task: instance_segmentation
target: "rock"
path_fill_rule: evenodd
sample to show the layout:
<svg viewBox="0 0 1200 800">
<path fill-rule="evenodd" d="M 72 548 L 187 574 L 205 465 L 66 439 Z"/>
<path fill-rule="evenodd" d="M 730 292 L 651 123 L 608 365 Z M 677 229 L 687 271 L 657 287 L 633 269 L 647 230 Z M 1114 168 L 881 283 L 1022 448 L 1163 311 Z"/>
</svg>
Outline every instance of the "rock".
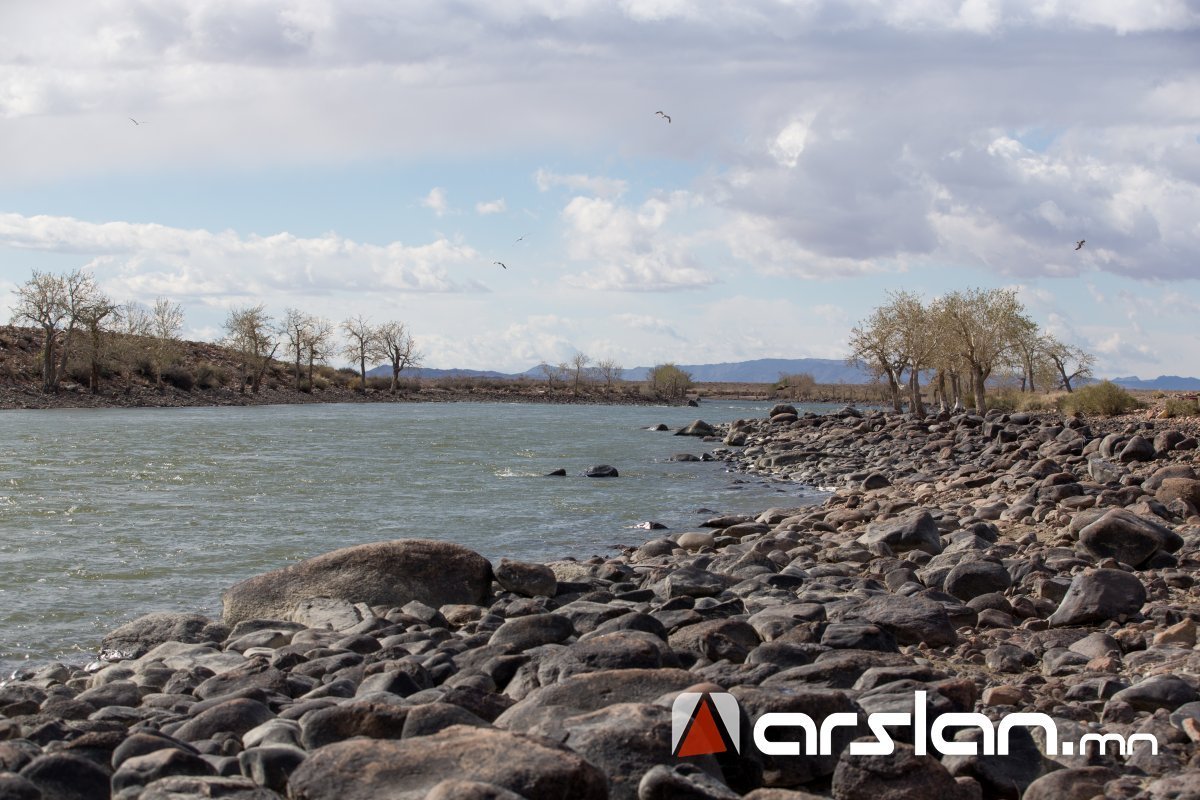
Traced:
<svg viewBox="0 0 1200 800">
<path fill-rule="evenodd" d="M 167 748 L 127 759 L 112 775 L 111 786 L 114 793 L 126 791 L 138 787 L 145 787 L 157 780 L 171 776 L 203 776 L 216 774 L 212 765 L 199 755 L 174 748 Z"/>
<path fill-rule="evenodd" d="M 108 633 L 102 640 L 102 649 L 115 650 L 128 654 L 129 658 L 137 658 L 164 642 L 173 641 L 187 643 L 197 643 L 224 639 L 229 630 L 198 614 L 168 612 L 156 612 L 142 616 Z"/>
<path fill-rule="evenodd" d="M 937 759 L 929 755 L 917 756 L 912 745 L 896 742 L 894 753 L 887 755 L 853 756 L 848 749 L 844 751 L 833 776 L 833 797 L 837 800 L 928 800 L 935 797 L 939 800 L 966 800 L 969 796 Z M 862 741 L 876 741 L 869 736 Z"/>
<path fill-rule="evenodd" d="M 271 719 L 275 716 L 265 704 L 250 699 L 240 698 L 222 702 L 198 714 L 170 732 L 172 736 L 188 743 L 211 738 L 218 733 L 230 733 L 239 737 L 247 732 Z"/>
<path fill-rule="evenodd" d="M 564 477 L 568 474 L 565 468 L 559 468 L 549 472 L 544 476 L 549 477 Z"/>
<path fill-rule="evenodd" d="M 494 784 L 456 779 L 449 779 L 439 783 L 426 795 L 425 800 L 524 800 L 521 796 Z"/>
<path fill-rule="evenodd" d="M 1194 508 L 1200 509 L 1200 480 L 1183 477 L 1172 477 L 1163 479 L 1155 494 L 1155 499 L 1161 503 L 1166 504 L 1176 499 L 1181 499 L 1187 502 Z"/>
<path fill-rule="evenodd" d="M 1152 712 L 1162 708 L 1171 713 L 1186 703 L 1200 700 L 1200 695 L 1192 684 L 1178 677 L 1171 675 L 1157 675 L 1149 678 L 1115 693 L 1110 700 L 1127 704 L 1136 710 Z"/>
<path fill-rule="evenodd" d="M 716 435 L 716 431 L 713 426 L 701 420 L 695 420 L 694 422 L 676 431 L 675 435 L 703 437 Z"/>
<path fill-rule="evenodd" d="M 702 460 L 700 457 L 690 453 L 677 453 L 670 456 L 670 461 L 675 462 L 699 462 Z"/>
<path fill-rule="evenodd" d="M 677 653 L 690 655 L 695 658 L 705 658 L 711 661 L 726 659 L 733 663 L 742 663 L 750 652 L 762 642 L 752 626 L 743 621 L 730 619 L 717 619 L 683 627 L 670 635 L 669 644 Z"/>
<path fill-rule="evenodd" d="M 514 731 L 528 731 L 547 722 L 557 722 L 622 702 L 649 703 L 667 693 L 681 691 L 696 682 L 696 675 L 681 669 L 661 668 L 657 669 L 617 669 L 578 674 L 553 685 L 537 688 L 499 716 L 495 721 L 496 726 Z"/>
<path fill-rule="evenodd" d="M 891 481 L 886 476 L 881 473 L 871 473 L 861 481 L 860 488 L 866 491 L 885 488 L 891 485 Z"/>
<path fill-rule="evenodd" d="M 1137 577 L 1124 571 L 1112 569 L 1099 569 L 1076 575 L 1061 603 L 1048 621 L 1051 626 L 1061 627 L 1105 622 L 1138 613 L 1146 601 L 1146 589 Z"/>
<path fill-rule="evenodd" d="M 237 776 L 203 776 L 199 777 L 183 776 L 174 776 L 160 779 L 152 783 L 138 796 L 138 800 L 203 800 L 209 798 L 219 798 L 223 800 L 282 800 L 280 795 L 268 789 L 258 786 L 248 778 Z"/>
<path fill-rule="evenodd" d="M 989 560 L 961 561 L 951 569 L 942 586 L 947 593 L 965 602 L 982 595 L 1004 592 L 1012 585 L 1011 577 L 1002 564 Z"/>
<path fill-rule="evenodd" d="M 1176 552 L 1184 543 L 1180 536 L 1159 523 L 1145 518 L 1124 509 L 1113 509 L 1079 531 L 1079 545 L 1090 555 L 1097 559 L 1114 558 L 1119 562 L 1133 566 L 1141 565 L 1157 551 Z"/>
<path fill-rule="evenodd" d="M 1124 468 L 1104 459 L 1097 457 L 1088 458 L 1088 474 L 1096 483 L 1117 483 L 1126 472 Z"/>
<path fill-rule="evenodd" d="M 39 756 L 22 768 L 19 775 L 38 789 L 45 800 L 99 800 L 110 797 L 110 778 L 108 772 L 90 759 L 67 753 L 51 753 Z"/>
<path fill-rule="evenodd" d="M 258 785 L 282 793 L 286 792 L 289 776 L 306 759 L 306 753 L 298 747 L 276 745 L 250 748 L 238 754 L 237 759 L 242 774 L 251 779 Z"/>
<path fill-rule="evenodd" d="M 1155 456 L 1155 449 L 1153 443 L 1139 435 L 1134 435 L 1120 451 L 1116 458 L 1123 463 L 1151 461 Z"/>
<path fill-rule="evenodd" d="M 602 771 L 608 778 L 610 800 L 637 800 L 639 781 L 646 772 L 657 765 L 670 766 L 678 762 L 671 754 L 672 736 L 672 711 L 665 707 L 645 704 L 625 703 L 612 706 L 565 720 L 561 725 L 568 735 L 563 743 Z"/>
<path fill-rule="evenodd" d="M 977 728 L 969 728 L 954 737 L 957 742 L 975 742 L 980 751 L 975 755 L 947 755 L 942 758 L 942 764 L 953 777 L 971 777 L 981 786 L 985 800 L 1019 800 L 1027 787 L 1042 774 L 1042 754 L 1029 731 L 1025 727 L 1016 726 L 1008 732 L 1009 753 L 1005 755 L 996 754 L 982 755 L 982 731 Z"/>
<path fill-rule="evenodd" d="M 899 644 L 925 644 L 933 648 L 956 643 L 958 639 L 956 631 L 944 607 L 940 604 L 924 598 L 889 595 L 879 595 L 863 600 L 850 612 L 852 617 L 880 626 L 890 632 Z"/>
<path fill-rule="evenodd" d="M 455 725 L 465 725 L 477 727 L 492 727 L 487 721 L 458 705 L 440 702 L 433 702 L 410 707 L 404 721 L 400 737 L 405 739 L 430 735 Z"/>
<path fill-rule="evenodd" d="M 514 652 L 520 652 L 543 645 L 562 642 L 575 634 L 575 629 L 570 619 L 562 614 L 536 614 L 510 619 L 503 623 L 491 636 L 488 644 L 509 646 Z"/>
<path fill-rule="evenodd" d="M 605 800 L 607 793 L 605 776 L 591 764 L 564 747 L 553 747 L 549 742 L 504 731 L 455 726 L 430 736 L 397 741 L 357 739 L 329 745 L 314 752 L 290 775 L 289 790 L 292 800 L 375 800 L 384 796 L 391 800 L 423 800 L 428 792 L 448 776 L 497 785 L 529 800 Z"/>
<path fill-rule="evenodd" d="M 402 706 L 358 701 L 312 711 L 301 718 L 301 740 L 304 748 L 310 751 L 357 736 L 368 737 L 374 739 L 401 739 L 409 708 Z"/>
<path fill-rule="evenodd" d="M 0 772 L 0 800 L 42 800 L 43 795 L 37 786 L 21 776 L 11 773 Z"/>
<path fill-rule="evenodd" d="M 867 532 L 858 537 L 857 542 L 869 547 L 877 543 L 885 543 L 896 553 L 903 553 L 913 550 L 922 550 L 935 556 L 942 551 L 940 533 L 936 523 L 927 510 L 911 510 L 894 519 L 876 522 L 868 526 Z"/>
<path fill-rule="evenodd" d="M 706 547 L 713 547 L 715 542 L 715 537 L 712 533 L 696 531 L 681 533 L 676 539 L 676 544 L 683 549 L 690 551 L 696 551 Z"/>
<path fill-rule="evenodd" d="M 807 755 L 802 748 L 798 754 L 780 755 L 761 755 L 766 785 L 780 787 L 793 787 L 832 775 L 844 750 L 853 739 L 867 733 L 862 711 L 847 692 L 795 684 L 783 690 L 775 686 L 752 687 L 746 686 L 735 687 L 731 691 L 751 723 L 768 713 L 807 713 L 818 730 L 827 718 L 835 714 L 852 715 L 858 723 L 835 727 L 830 740 L 830 754 Z M 780 728 L 769 738 L 782 741 L 800 742 L 802 736 L 797 728 Z"/>
<path fill-rule="evenodd" d="M 740 795 L 690 762 L 672 765 L 659 765 L 650 769 L 642 776 L 637 788 L 637 800 L 740 800 Z"/>
<path fill-rule="evenodd" d="M 1046 774 L 1031 783 L 1025 791 L 1022 800 L 1091 800 L 1098 795 L 1103 797 L 1105 784 L 1119 776 L 1117 772 L 1107 767 L 1091 766 L 1086 767 L 1063 769 Z"/>
<path fill-rule="evenodd" d="M 355 604 L 348 600 L 322 597 L 301 600 L 294 607 L 290 615 L 290 619 L 308 628 L 325 629 L 339 631 L 347 631 L 359 625 L 363 620 Z"/>
<path fill-rule="evenodd" d="M 610 465 L 595 465 L 590 467 L 583 473 L 584 477 L 597 478 L 614 478 L 619 477 L 619 471 L 614 467 Z"/>
<path fill-rule="evenodd" d="M 228 625 L 250 618 L 288 618 L 298 603 L 318 597 L 326 597 L 371 605 L 402 606 L 414 599 L 436 608 L 448 604 L 483 604 L 491 587 L 491 566 L 483 557 L 464 547 L 449 542 L 410 539 L 360 545 L 335 551 L 240 582 L 223 594 L 223 619 Z"/>
<path fill-rule="evenodd" d="M 528 597 L 542 596 L 553 597 L 557 592 L 558 581 L 550 568 L 542 564 L 515 561 L 502 557 L 494 568 L 495 578 L 502 588 Z"/>
</svg>

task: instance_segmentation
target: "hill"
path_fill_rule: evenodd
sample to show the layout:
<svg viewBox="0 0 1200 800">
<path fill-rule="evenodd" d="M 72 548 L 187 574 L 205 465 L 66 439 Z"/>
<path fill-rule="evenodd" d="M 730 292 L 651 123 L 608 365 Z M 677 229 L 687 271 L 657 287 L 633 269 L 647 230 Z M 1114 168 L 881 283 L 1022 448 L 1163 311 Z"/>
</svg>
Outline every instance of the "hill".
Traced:
<svg viewBox="0 0 1200 800">
<path fill-rule="evenodd" d="M 1111 378 L 1112 382 L 1129 389 L 1157 390 L 1168 391 L 1200 391 L 1200 379 L 1192 377 L 1184 377 L 1172 375 L 1160 375 L 1158 378 L 1143 380 L 1135 376 Z"/>
</svg>

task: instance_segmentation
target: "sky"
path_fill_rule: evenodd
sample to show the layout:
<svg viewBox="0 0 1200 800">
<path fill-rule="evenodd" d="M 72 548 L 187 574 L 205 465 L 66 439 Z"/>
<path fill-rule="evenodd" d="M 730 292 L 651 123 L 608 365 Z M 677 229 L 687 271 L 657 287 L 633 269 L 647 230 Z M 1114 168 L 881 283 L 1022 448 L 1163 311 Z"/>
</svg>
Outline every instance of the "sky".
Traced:
<svg viewBox="0 0 1200 800">
<path fill-rule="evenodd" d="M 899 289 L 929 297 L 970 288 L 1013 287 L 1042 328 L 1095 354 L 1098 376 L 1200 375 L 1200 0 L 739 0 L 488 0 L 3 0 L 0 4 L 0 319 L 10 318 L 14 290 L 33 274 L 87 268 L 114 301 L 150 303 L 162 296 L 182 305 L 187 338 L 216 340 L 230 309 L 263 303 L 277 319 L 291 306 L 338 322 L 354 316 L 407 323 L 429 367 L 517 371 L 582 354 L 627 366 L 846 356 L 848 330 Z"/>
</svg>

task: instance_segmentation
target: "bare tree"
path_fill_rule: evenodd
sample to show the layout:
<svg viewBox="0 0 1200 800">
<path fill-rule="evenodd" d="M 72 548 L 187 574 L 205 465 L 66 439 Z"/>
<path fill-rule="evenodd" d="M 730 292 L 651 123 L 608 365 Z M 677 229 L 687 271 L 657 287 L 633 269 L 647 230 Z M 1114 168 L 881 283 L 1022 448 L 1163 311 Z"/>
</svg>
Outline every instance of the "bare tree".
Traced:
<svg viewBox="0 0 1200 800">
<path fill-rule="evenodd" d="M 396 393 L 399 383 L 399 376 L 405 368 L 419 366 L 424 356 L 416 349 L 414 341 L 404 324 L 398 321 L 390 321 L 375 328 L 370 358 L 386 360 L 392 367 L 391 393 Z"/>
<path fill-rule="evenodd" d="M 1052 363 L 1060 378 L 1062 385 L 1068 393 L 1073 392 L 1072 381 L 1093 376 L 1095 358 L 1080 348 L 1061 342 L 1051 335 L 1047 333 L 1043 338 L 1045 354 Z"/>
<path fill-rule="evenodd" d="M 347 337 L 347 341 L 342 352 L 345 357 L 351 361 L 358 363 L 362 391 L 366 392 L 366 363 L 373 350 L 376 334 L 375 330 L 366 319 L 360 315 L 343 321 L 341 328 Z"/>
<path fill-rule="evenodd" d="M 297 391 L 301 391 L 302 373 L 302 364 L 313 323 L 313 318 L 308 314 L 298 309 L 289 307 L 285 310 L 283 319 L 280 324 L 280 332 L 286 338 L 288 354 L 293 358 L 294 374 L 294 387 Z"/>
<path fill-rule="evenodd" d="M 225 323 L 226 336 L 225 344 L 240 355 L 240 371 L 239 391 L 244 393 L 248 379 L 251 385 L 251 391 L 257 394 L 279 344 L 274 337 L 272 324 L 263 304 L 251 307 L 234 308 L 230 311 Z"/>
<path fill-rule="evenodd" d="M 110 332 L 111 325 L 116 315 L 117 306 L 102 293 L 97 292 L 93 302 L 84 309 L 80 316 L 80 323 L 86 334 L 83 342 L 82 353 L 88 364 L 89 388 L 93 394 L 98 394 L 100 377 L 104 363 L 108 359 L 112 343 Z"/>
<path fill-rule="evenodd" d="M 65 370 L 75 331 L 100 294 L 92 276 L 78 269 L 62 276 L 35 271 L 30 280 L 16 289 L 17 298 L 13 311 L 13 322 L 27 322 L 41 329 L 43 334 L 42 363 L 44 393 L 56 392 Z"/>
<path fill-rule="evenodd" d="M 591 360 L 585 353 L 578 352 L 569 360 L 568 370 L 572 378 L 573 386 L 573 394 L 578 395 L 581 385 L 586 377 L 586 369 Z"/>
<path fill-rule="evenodd" d="M 181 306 L 164 297 L 158 297 L 150 312 L 149 325 L 149 350 L 151 363 L 154 371 L 156 385 L 161 385 L 161 378 L 163 370 L 172 364 L 180 357 L 180 334 L 182 330 L 184 317 Z"/>
<path fill-rule="evenodd" d="M 566 364 L 560 362 L 557 366 L 544 362 L 539 365 L 539 368 L 546 380 L 550 388 L 553 388 L 556 382 L 565 381 L 567 372 Z"/>
<path fill-rule="evenodd" d="M 908 357 L 903 347 L 903 338 L 893 318 L 882 308 L 876 308 L 870 316 L 852 329 L 850 339 L 851 353 L 847 360 L 850 364 L 865 367 L 873 376 L 886 378 L 893 409 L 897 413 L 901 412 L 900 381 L 908 363 Z"/>
<path fill-rule="evenodd" d="M 312 316 L 303 344 L 307 360 L 307 378 L 309 387 L 314 387 L 313 374 L 315 363 L 324 363 L 335 354 L 334 339 L 335 327 L 331 321 L 323 317 Z"/>
<path fill-rule="evenodd" d="M 891 319 L 895 329 L 896 345 L 907 363 L 910 412 L 919 416 L 925 416 L 925 411 L 920 388 L 920 377 L 922 370 L 928 369 L 937 354 L 938 341 L 934 333 L 933 314 L 922 302 L 918 295 L 905 291 L 889 292 L 890 301 L 884 308 L 884 313 Z"/>
<path fill-rule="evenodd" d="M 974 289 L 964 292 L 954 292 L 938 300 L 939 311 L 949 330 L 947 340 L 965 367 L 971 379 L 976 412 L 983 413 L 986 409 L 985 384 L 992 371 L 1011 355 L 1014 340 L 1019 333 L 1032 323 L 1025 314 L 1024 309 L 1013 290 L 1001 289 L 982 290 Z"/>
<path fill-rule="evenodd" d="M 597 362 L 597 369 L 602 379 L 610 390 L 613 387 L 614 383 L 621 380 L 625 369 L 617 363 L 615 359 L 607 358 Z"/>
</svg>

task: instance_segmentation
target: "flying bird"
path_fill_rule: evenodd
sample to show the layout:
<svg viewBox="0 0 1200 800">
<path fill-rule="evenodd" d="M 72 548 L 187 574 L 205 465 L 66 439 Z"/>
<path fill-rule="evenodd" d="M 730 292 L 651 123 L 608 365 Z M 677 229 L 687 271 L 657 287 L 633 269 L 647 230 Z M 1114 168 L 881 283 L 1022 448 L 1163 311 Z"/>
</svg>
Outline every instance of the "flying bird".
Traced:
<svg viewBox="0 0 1200 800">
<path fill-rule="evenodd" d="M 1075 250 L 1077 251 L 1081 249 L 1084 245 L 1086 241 L 1087 240 L 1079 240 L 1076 244 Z"/>
<path fill-rule="evenodd" d="M 518 243 L 522 241 L 523 241 L 527 234 L 521 236 L 517 239 L 514 242 L 514 244 Z"/>
<path fill-rule="evenodd" d="M 506 265 L 502 262 L 498 261 L 493 261 L 492 263 L 500 265 L 502 268 L 507 269 Z"/>
<path fill-rule="evenodd" d="M 140 126 L 143 123 L 135 119 L 131 118 L 129 118 L 132 123 L 136 126 Z"/>
<path fill-rule="evenodd" d="M 663 117 L 670 125 L 671 122 L 671 117 L 660 110 L 656 112 L 656 115 Z"/>
</svg>

